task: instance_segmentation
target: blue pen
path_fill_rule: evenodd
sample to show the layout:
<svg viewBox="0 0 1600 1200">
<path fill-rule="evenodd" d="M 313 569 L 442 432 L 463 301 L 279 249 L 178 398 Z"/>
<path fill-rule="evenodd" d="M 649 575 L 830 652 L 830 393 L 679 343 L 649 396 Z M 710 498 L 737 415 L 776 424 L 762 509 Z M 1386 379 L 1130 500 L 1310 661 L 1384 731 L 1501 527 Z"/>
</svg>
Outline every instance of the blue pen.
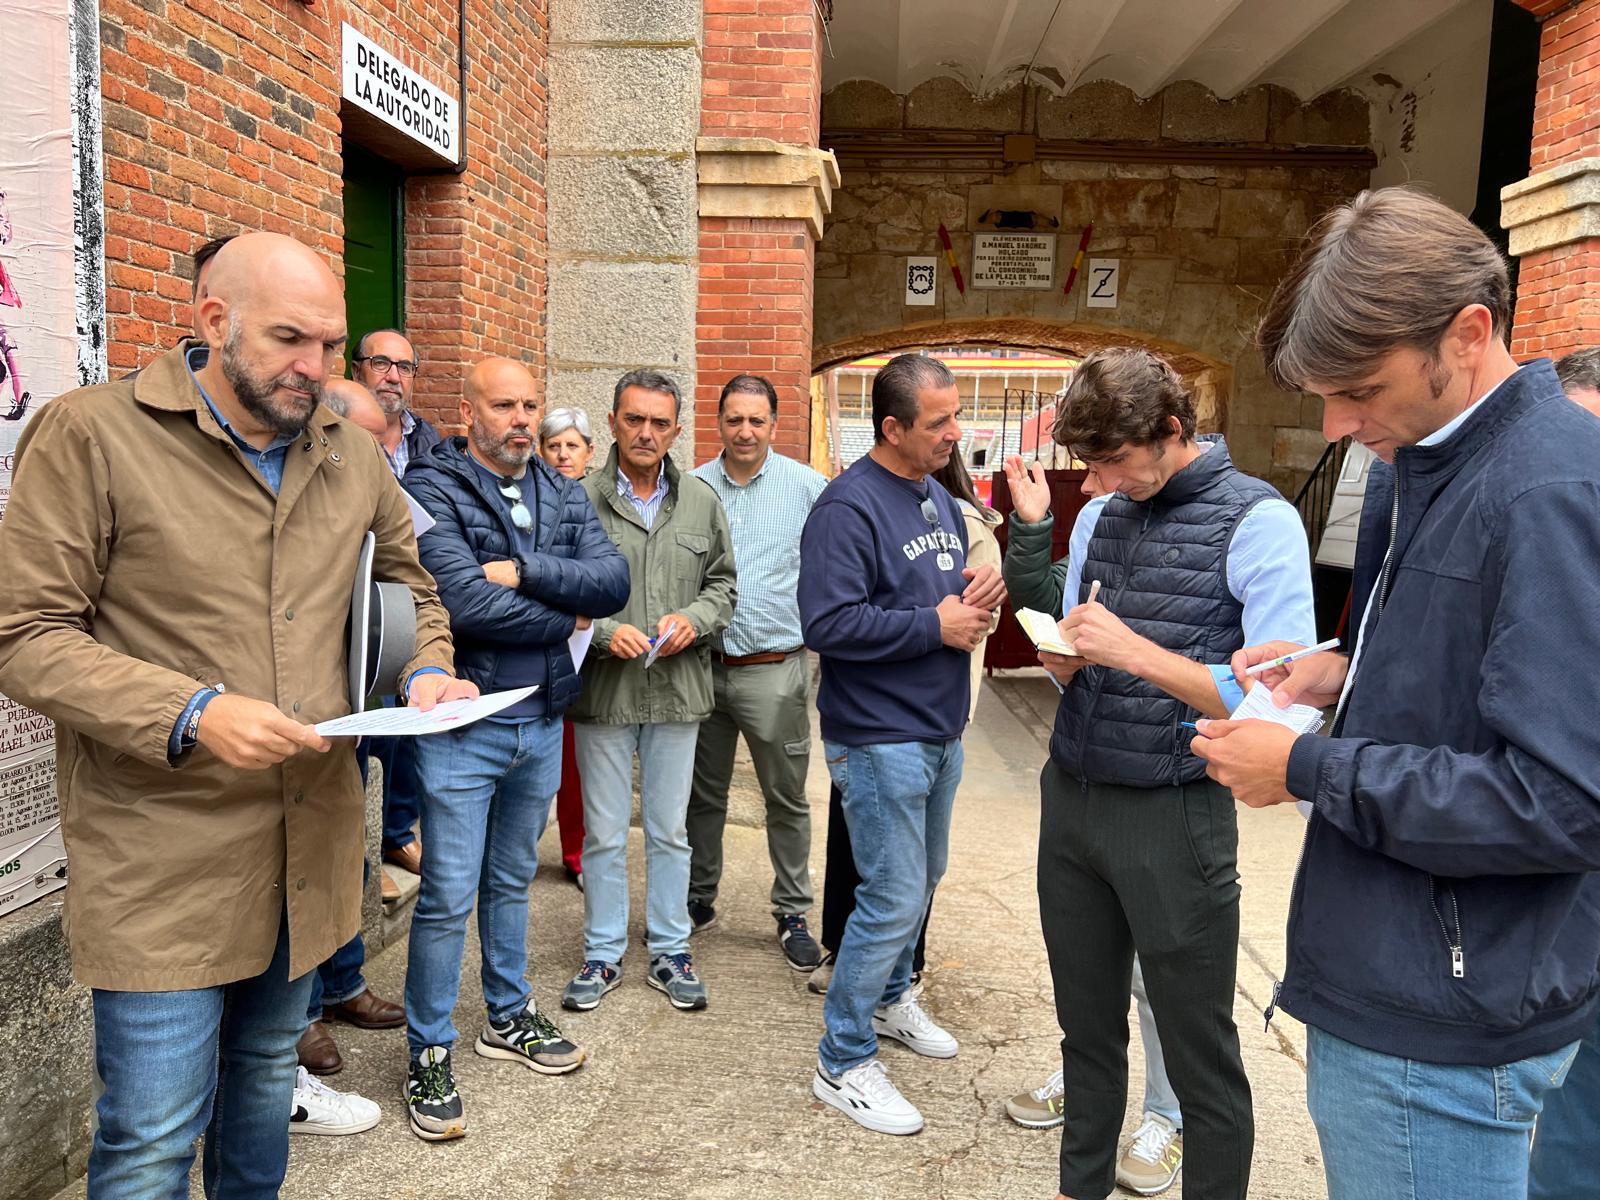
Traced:
<svg viewBox="0 0 1600 1200">
<path fill-rule="evenodd" d="M 1196 723 L 1187 721 L 1179 722 L 1180 726 L 1196 730 L 1198 733 L 1198 727 Z"/>
</svg>

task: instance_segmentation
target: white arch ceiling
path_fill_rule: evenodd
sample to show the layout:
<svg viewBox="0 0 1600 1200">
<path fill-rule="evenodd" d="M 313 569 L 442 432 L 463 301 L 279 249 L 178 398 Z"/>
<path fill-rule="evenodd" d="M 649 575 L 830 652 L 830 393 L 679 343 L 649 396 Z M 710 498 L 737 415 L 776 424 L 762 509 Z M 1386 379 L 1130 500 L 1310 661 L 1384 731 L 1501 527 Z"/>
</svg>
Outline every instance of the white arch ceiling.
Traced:
<svg viewBox="0 0 1600 1200">
<path fill-rule="evenodd" d="M 871 79 L 903 94 L 935 75 L 953 75 L 982 97 L 1016 83 L 1033 59 L 1032 82 L 1062 91 L 1093 80 L 1112 80 L 1146 97 L 1179 79 L 1197 80 L 1225 100 L 1256 84 L 1278 84 L 1306 100 L 1340 85 L 1431 24 L 1456 16 L 1480 14 L 1492 0 L 837 0 L 829 30 L 830 54 L 824 58 L 824 87 L 855 79 Z"/>
</svg>

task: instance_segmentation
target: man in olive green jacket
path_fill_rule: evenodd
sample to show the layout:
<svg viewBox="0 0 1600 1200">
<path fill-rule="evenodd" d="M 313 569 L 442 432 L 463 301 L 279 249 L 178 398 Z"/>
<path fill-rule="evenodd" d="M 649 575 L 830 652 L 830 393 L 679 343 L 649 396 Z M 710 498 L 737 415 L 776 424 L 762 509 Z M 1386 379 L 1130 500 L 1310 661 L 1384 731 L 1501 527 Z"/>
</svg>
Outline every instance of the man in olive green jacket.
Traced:
<svg viewBox="0 0 1600 1200">
<path fill-rule="evenodd" d="M 640 764 L 640 805 L 646 845 L 648 945 L 651 963 L 647 981 L 679 1009 L 705 1008 L 708 996 L 689 955 L 688 891 L 690 862 L 686 818 L 699 725 L 713 710 L 710 640 L 730 624 L 736 595 L 732 540 L 722 505 L 708 483 L 679 471 L 666 456 L 679 431 L 682 398 L 673 379 L 649 370 L 625 373 L 615 386 L 610 425 L 616 442 L 604 466 L 583 482 L 602 525 L 628 561 L 632 590 L 627 606 L 613 617 L 595 620 L 593 650 L 584 668 L 584 693 L 569 712 L 584 789 L 585 961 L 562 998 L 565 1008 L 587 1011 L 621 981 L 628 918 L 627 845 L 635 754 Z"/>
</svg>

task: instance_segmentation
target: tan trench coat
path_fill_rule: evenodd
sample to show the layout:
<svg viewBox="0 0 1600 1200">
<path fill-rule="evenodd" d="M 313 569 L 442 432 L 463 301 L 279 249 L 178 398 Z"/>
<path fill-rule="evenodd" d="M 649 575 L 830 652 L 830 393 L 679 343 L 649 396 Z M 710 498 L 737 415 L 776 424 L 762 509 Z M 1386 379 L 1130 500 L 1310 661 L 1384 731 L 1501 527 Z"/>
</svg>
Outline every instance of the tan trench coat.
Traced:
<svg viewBox="0 0 1600 1200">
<path fill-rule="evenodd" d="M 430 576 L 421 568 L 403 494 L 370 434 L 320 408 L 288 452 L 280 491 L 275 497 L 211 414 L 184 365 L 185 343 L 130 380 L 77 390 L 46 405 L 25 431 L 0 536 L 0 690 L 57 720 L 58 786 L 70 869 L 65 923 L 78 981 L 98 989 L 162 991 L 212 986 L 258 975 L 272 960 L 282 912 L 288 910 L 292 977 L 308 972 L 351 937 L 359 924 L 365 804 L 350 739 L 338 739 L 327 755 L 306 751 L 268 771 L 236 771 L 198 746 L 174 769 L 166 757 L 173 725 L 198 686 L 222 683 L 230 693 L 271 701 L 293 718 L 310 723 L 347 713 L 346 625 L 360 539 L 369 528 L 377 534 L 376 576 L 410 585 L 418 605 L 418 650 L 407 668 L 452 666 L 448 624 Z"/>
</svg>

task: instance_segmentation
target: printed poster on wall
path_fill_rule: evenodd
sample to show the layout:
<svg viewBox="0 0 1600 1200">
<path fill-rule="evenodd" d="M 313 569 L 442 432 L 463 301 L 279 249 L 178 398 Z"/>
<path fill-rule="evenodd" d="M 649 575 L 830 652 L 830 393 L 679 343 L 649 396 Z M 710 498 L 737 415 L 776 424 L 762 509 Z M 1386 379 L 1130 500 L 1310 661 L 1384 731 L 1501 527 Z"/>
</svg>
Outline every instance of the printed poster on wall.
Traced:
<svg viewBox="0 0 1600 1200">
<path fill-rule="evenodd" d="M 26 84 L 0 92 L 0 522 L 10 497 L 17 443 L 28 423 L 50 399 L 102 375 L 104 354 L 98 133 L 98 48 L 94 45 L 95 7 L 65 0 L 0 0 L 0 23 L 9 62 L 27 65 Z M 0 913 L 24 899 L 19 890 L 47 890 L 59 855 L 59 832 L 51 834 L 56 818 L 53 731 L 50 720 L 0 695 Z M 88 144 L 87 161 L 75 155 L 75 144 Z"/>
</svg>

